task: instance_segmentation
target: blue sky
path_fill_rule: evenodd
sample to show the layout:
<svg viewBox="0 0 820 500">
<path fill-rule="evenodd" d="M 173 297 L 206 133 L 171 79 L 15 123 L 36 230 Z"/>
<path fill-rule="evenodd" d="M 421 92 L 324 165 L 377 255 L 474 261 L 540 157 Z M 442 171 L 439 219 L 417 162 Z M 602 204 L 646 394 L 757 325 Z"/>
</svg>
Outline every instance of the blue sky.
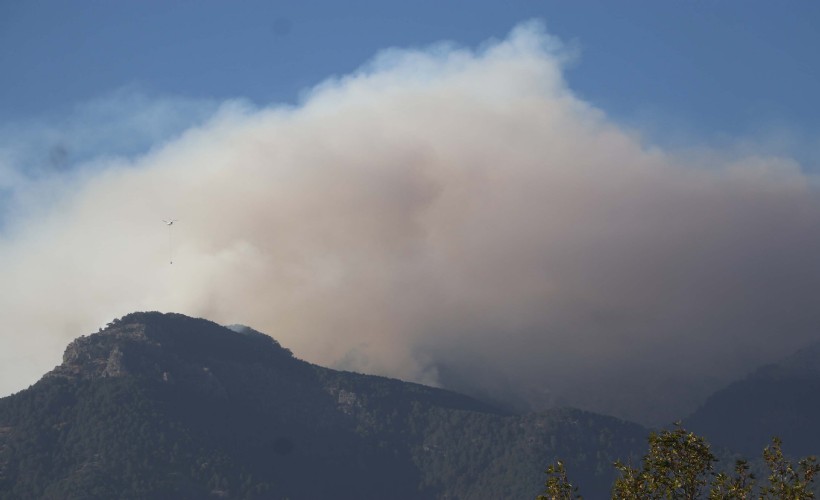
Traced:
<svg viewBox="0 0 820 500">
<path fill-rule="evenodd" d="M 445 39 L 472 47 L 492 38 L 503 38 L 515 24 L 533 18 L 544 20 L 549 32 L 579 50 L 579 58 L 565 74 L 573 91 L 621 122 L 641 128 L 651 140 L 675 146 L 732 141 L 739 137 L 774 137 L 772 148 L 812 162 L 817 158 L 812 145 L 820 132 L 820 105 L 816 96 L 820 75 L 816 46 L 820 48 L 820 4 L 809 2 L 732 1 L 710 2 L 603 1 L 389 1 L 326 1 L 228 2 L 210 1 L 79 2 L 6 0 L 0 4 L 0 124 L 67 113 L 75 105 L 127 87 L 150 95 L 220 100 L 240 97 L 258 104 L 298 101 L 300 92 L 332 75 L 349 73 L 386 46 L 418 47 Z"/>
</svg>

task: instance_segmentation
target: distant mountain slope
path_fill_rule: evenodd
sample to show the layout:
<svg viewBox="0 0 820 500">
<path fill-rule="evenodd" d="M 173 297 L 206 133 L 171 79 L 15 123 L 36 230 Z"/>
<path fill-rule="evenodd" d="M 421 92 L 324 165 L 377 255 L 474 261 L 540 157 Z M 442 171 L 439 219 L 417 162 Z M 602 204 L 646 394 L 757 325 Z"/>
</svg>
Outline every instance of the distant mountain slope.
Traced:
<svg viewBox="0 0 820 500">
<path fill-rule="evenodd" d="M 725 446 L 748 456 L 758 456 L 774 435 L 783 439 L 785 452 L 798 456 L 820 454 L 820 374 L 820 341 L 807 347 L 776 363 L 759 368 L 744 379 L 735 382 L 714 394 L 695 412 L 686 421 L 687 427 L 706 436 L 713 444 Z"/>
<path fill-rule="evenodd" d="M 298 360 L 271 338 L 248 329 L 236 332 L 207 321 L 175 314 L 135 313 L 114 322 L 99 333 L 77 339 L 66 348 L 63 363 L 29 389 L 0 400 L 0 498 L 378 498 L 405 499 L 428 498 L 530 498 L 542 489 L 544 465 L 558 457 L 566 459 L 568 469 L 590 498 L 605 497 L 614 474 L 610 464 L 615 458 L 644 450 L 645 430 L 637 425 L 577 410 L 559 410 L 523 416 L 511 415 L 463 395 L 395 380 L 331 370 Z"/>
</svg>

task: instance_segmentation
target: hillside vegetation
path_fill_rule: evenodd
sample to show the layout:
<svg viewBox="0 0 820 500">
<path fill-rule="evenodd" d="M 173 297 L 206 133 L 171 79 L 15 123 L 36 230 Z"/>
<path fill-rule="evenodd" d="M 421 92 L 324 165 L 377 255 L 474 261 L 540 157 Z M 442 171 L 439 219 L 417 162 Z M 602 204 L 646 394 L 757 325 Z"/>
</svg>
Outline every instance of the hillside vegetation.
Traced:
<svg viewBox="0 0 820 500">
<path fill-rule="evenodd" d="M 331 370 L 300 361 L 271 338 L 249 330 L 236 332 L 210 322 L 174 314 L 134 313 L 114 322 L 101 332 L 75 340 L 66 350 L 63 363 L 32 387 L 0 401 L 0 498 L 339 498 L 362 499 L 471 498 L 533 498 L 541 489 L 540 472 L 542 465 L 563 456 L 592 496 L 606 496 L 615 472 L 610 465 L 616 458 L 639 451 L 646 431 L 641 426 L 569 408 L 528 415 L 513 415 L 459 394 L 385 378 Z"/>
</svg>

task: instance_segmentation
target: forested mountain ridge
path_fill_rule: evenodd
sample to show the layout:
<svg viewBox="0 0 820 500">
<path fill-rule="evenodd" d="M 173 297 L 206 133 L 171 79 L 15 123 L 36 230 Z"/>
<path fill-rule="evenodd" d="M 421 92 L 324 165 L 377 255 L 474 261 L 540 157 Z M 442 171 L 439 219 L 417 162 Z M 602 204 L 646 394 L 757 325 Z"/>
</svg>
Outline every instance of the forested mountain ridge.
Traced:
<svg viewBox="0 0 820 500">
<path fill-rule="evenodd" d="M 514 415 L 463 395 L 397 380 L 326 369 L 297 359 L 270 337 L 248 330 L 234 331 L 206 320 L 153 312 L 129 314 L 94 334 L 74 340 L 66 349 L 63 363 L 30 388 L 0 400 L 0 498 L 357 498 L 529 498 L 541 491 L 544 465 L 561 456 L 590 497 L 606 497 L 614 474 L 611 462 L 643 449 L 645 429 L 617 419 L 571 409 L 560 409 L 536 414 Z"/>
<path fill-rule="evenodd" d="M 782 437 L 784 450 L 791 455 L 820 455 L 820 428 L 817 423 L 820 412 L 820 342 L 816 342 L 779 361 L 758 368 L 745 377 L 714 393 L 699 409 L 686 419 L 687 426 L 704 435 L 714 444 L 726 447 L 746 455 L 753 455 L 774 436 Z"/>
</svg>

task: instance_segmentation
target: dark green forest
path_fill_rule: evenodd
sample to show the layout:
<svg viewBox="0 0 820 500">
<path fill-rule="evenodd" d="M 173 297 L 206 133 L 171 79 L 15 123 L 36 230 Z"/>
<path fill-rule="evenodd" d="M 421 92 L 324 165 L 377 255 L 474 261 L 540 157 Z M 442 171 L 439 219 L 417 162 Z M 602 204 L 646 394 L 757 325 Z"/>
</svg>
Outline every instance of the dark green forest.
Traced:
<svg viewBox="0 0 820 500">
<path fill-rule="evenodd" d="M 609 498 L 615 484 L 616 498 L 707 498 L 703 496 L 645 495 L 640 492 L 661 466 L 675 468 L 662 458 L 651 462 L 653 450 L 687 450 L 675 430 L 652 433 L 637 424 L 575 409 L 555 409 L 538 413 L 518 414 L 456 393 L 397 380 L 328 369 L 301 361 L 269 337 L 249 329 L 232 330 L 205 320 L 175 314 L 135 313 L 113 322 L 98 333 L 76 339 L 67 347 L 62 363 L 30 388 L 0 400 L 0 498 L 106 499 L 110 498 L 163 499 L 233 498 L 240 499 L 479 499 L 534 498 L 541 493 L 557 499 L 556 490 L 570 495 L 575 484 L 586 498 Z M 736 449 L 722 445 L 707 449 L 708 467 L 700 471 L 711 481 L 737 482 Z M 710 408 L 724 406 L 719 393 L 692 418 L 692 427 L 713 425 L 719 418 Z M 759 457 L 748 462 L 748 473 L 764 479 L 772 462 Z M 766 433 L 768 423 L 750 419 L 745 432 Z M 545 490 L 543 469 L 549 463 L 551 470 Z M 759 414 L 780 414 L 764 405 Z M 807 438 L 799 446 L 809 449 L 815 445 Z M 646 434 L 650 434 L 650 453 L 646 452 Z M 696 444 L 706 439 L 691 433 Z M 792 463 L 781 453 L 780 464 Z"/>
<path fill-rule="evenodd" d="M 117 321 L 102 332 L 78 339 L 67 348 L 63 364 L 29 389 L 0 400 L 0 498 L 393 498 L 532 498 L 540 492 L 542 464 L 564 455 L 591 491 L 603 493 L 616 475 L 610 464 L 624 453 L 639 452 L 646 429 L 617 419 L 567 408 L 520 416 L 455 393 L 390 379 L 331 370 L 299 361 L 269 337 L 251 332 L 237 333 L 207 321 L 155 313 L 137 313 Z"/>
</svg>

